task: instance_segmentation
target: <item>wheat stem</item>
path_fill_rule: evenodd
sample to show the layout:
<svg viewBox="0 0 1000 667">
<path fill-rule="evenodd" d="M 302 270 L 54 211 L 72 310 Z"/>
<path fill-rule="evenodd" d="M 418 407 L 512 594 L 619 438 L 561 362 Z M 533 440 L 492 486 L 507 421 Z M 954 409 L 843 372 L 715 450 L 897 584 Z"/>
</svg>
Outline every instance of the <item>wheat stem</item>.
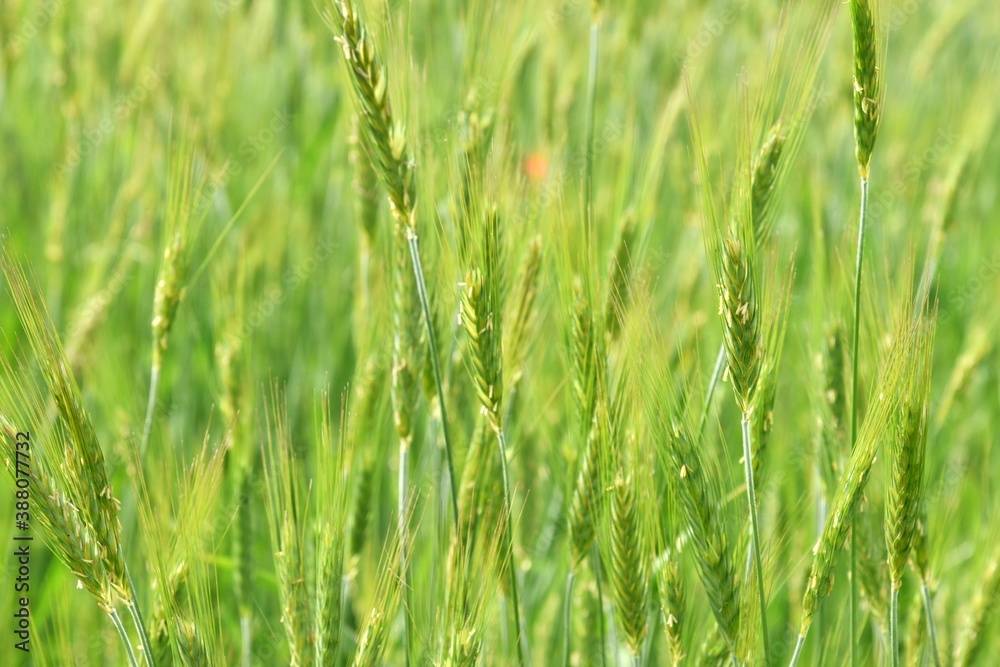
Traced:
<svg viewBox="0 0 1000 667">
<path fill-rule="evenodd" d="M 517 634 L 516 643 L 517 664 L 523 667 L 528 664 L 525 656 L 530 654 L 527 649 L 527 637 L 521 624 L 517 574 L 513 550 L 513 538 L 512 497 L 510 487 L 506 451 L 506 439 L 502 428 L 497 428 L 497 438 L 500 456 L 504 496 L 504 511 L 506 515 L 507 528 L 506 533 L 506 545 L 507 555 L 515 629 Z"/>
<path fill-rule="evenodd" d="M 604 611 L 603 593 L 601 579 L 601 567 L 600 554 L 596 539 L 591 543 L 591 558 L 594 574 L 596 586 L 597 600 L 599 609 L 598 620 L 598 639 L 600 648 L 599 653 L 602 667 L 606 667 L 606 635 Z"/>
<path fill-rule="evenodd" d="M 458 531 L 458 497 L 454 472 L 451 442 L 449 433 L 444 391 L 434 324 L 430 308 L 419 249 L 417 232 L 412 228 L 407 228 L 407 238 L 420 301 L 427 333 L 427 338 L 433 371 L 440 414 L 440 424 L 445 451 L 450 493 L 455 527 Z"/>
<path fill-rule="evenodd" d="M 794 652 L 790 663 L 790 667 L 796 667 L 799 661 L 804 646 L 805 638 L 804 634 L 800 634 L 797 640 Z"/>
<path fill-rule="evenodd" d="M 140 461 L 143 461 L 148 445 L 151 432 L 152 423 L 160 374 L 160 369 L 154 365 L 151 372 L 151 376 L 149 393 L 140 450 Z"/>
<path fill-rule="evenodd" d="M 900 661 L 899 654 L 898 617 L 898 589 L 891 583 L 890 601 L 889 640 L 889 648 L 892 667 L 899 667 Z"/>
<path fill-rule="evenodd" d="M 241 667 L 250 667 L 251 662 L 252 639 L 250 617 L 245 615 L 240 618 L 241 642 Z"/>
<path fill-rule="evenodd" d="M 771 665 L 771 658 L 766 616 L 767 609 L 760 552 L 760 542 L 756 495 L 754 483 L 749 414 L 744 414 L 741 421 L 743 446 L 744 467 L 751 523 L 751 538 L 754 555 L 764 650 L 765 665 Z"/>
<path fill-rule="evenodd" d="M 404 619 L 405 629 L 403 650 L 406 665 L 410 665 L 410 651 L 413 645 L 411 617 L 409 613 L 410 603 L 410 574 L 407 562 L 409 542 L 407 519 L 408 495 L 407 491 L 408 483 L 409 449 L 410 442 L 405 439 L 400 439 L 398 482 L 398 504 L 399 518 L 398 522 L 400 565 L 404 580 Z"/>
<path fill-rule="evenodd" d="M 113 609 L 108 613 L 124 644 L 131 667 L 139 667 L 137 659 L 134 652 L 126 630 L 117 611 Z"/>
<path fill-rule="evenodd" d="M 933 663 L 935 667 L 940 667 L 940 659 L 938 649 L 936 626 L 933 615 L 933 604 L 929 587 L 925 584 L 922 584 L 921 591 L 924 603 L 925 614 L 933 659 Z"/>
<path fill-rule="evenodd" d="M 861 181 L 861 195 L 854 292 L 854 315 L 852 339 L 851 418 L 851 442 L 852 452 L 857 440 L 858 398 L 858 361 L 860 322 L 860 304 L 864 247 L 869 191 L 869 180 L 863 177 Z M 856 617 L 858 600 L 855 526 L 852 518 L 851 527 L 850 566 L 849 578 L 850 582 L 850 602 L 849 613 L 851 666 L 856 667 L 858 658 L 856 648 L 858 640 Z"/>
<path fill-rule="evenodd" d="M 137 591 L 126 563 L 124 568 L 127 581 L 131 594 L 131 599 L 127 606 L 140 639 L 147 667 L 155 667 L 155 663 L 150 641 L 146 627 L 137 598 Z M 125 563 L 124 557 L 122 556 L 123 563 Z"/>
<path fill-rule="evenodd" d="M 564 605 L 564 667 L 570 667 L 571 661 L 571 647 L 572 629 L 571 625 L 572 617 L 572 594 L 575 576 L 572 569 L 568 572 L 566 587 Z"/>
<path fill-rule="evenodd" d="M 699 423 L 698 433 L 699 435 L 703 432 L 713 400 L 716 387 L 722 376 L 726 363 L 726 355 L 725 344 L 721 343 L 720 348 L 706 394 L 705 400 L 701 417 Z"/>
<path fill-rule="evenodd" d="M 589 60 L 587 90 L 586 140 L 584 184 L 586 227 L 587 239 L 593 232 L 593 166 L 594 124 L 596 97 L 596 85 L 599 49 L 600 23 L 595 16 L 591 22 Z"/>
</svg>

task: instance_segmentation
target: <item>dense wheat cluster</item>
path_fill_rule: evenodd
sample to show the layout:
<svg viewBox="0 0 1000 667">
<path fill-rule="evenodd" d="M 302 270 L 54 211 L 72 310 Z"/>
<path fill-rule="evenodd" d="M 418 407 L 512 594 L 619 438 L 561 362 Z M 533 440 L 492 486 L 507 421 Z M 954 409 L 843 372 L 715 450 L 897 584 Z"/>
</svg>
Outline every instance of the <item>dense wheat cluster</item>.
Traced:
<svg viewBox="0 0 1000 667">
<path fill-rule="evenodd" d="M 0 8 L 0 432 L 1 488 L 0 665 L 157 667 L 594 666 L 996 665 L 1000 647 L 1000 529 L 995 478 L 1000 472 L 1000 188 L 1000 12 L 991 0 L 944 3 L 830 0 L 588 2 L 584 0 L 214 0 L 210 2 L 16 1 Z"/>
</svg>

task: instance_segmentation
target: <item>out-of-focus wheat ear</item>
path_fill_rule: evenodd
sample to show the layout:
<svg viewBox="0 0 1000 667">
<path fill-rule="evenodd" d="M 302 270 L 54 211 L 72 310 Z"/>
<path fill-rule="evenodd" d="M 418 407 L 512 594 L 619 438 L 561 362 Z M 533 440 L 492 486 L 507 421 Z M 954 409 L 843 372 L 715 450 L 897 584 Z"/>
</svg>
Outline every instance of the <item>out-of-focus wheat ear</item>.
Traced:
<svg viewBox="0 0 1000 667">
<path fill-rule="evenodd" d="M 391 626 L 398 614 L 402 597 L 403 576 L 400 568 L 405 566 L 401 562 L 401 556 L 399 536 L 395 534 L 385 547 L 379 561 L 376 585 L 371 608 L 362 623 L 357 635 L 354 656 L 351 664 L 357 667 L 378 667 L 384 664 L 383 660 L 387 647 Z M 408 523 L 410 517 L 404 517 L 398 524 Z"/>
<path fill-rule="evenodd" d="M 774 219 L 775 190 L 787 137 L 779 119 L 772 127 L 754 160 L 751 183 L 751 203 L 754 237 L 758 248 L 765 248 L 773 233 Z"/>
<path fill-rule="evenodd" d="M 956 644 L 954 663 L 957 667 L 967 667 L 975 664 L 984 649 L 989 647 L 990 638 L 986 632 L 1000 603 L 1000 548 L 994 552 L 983 572 L 973 597 L 967 608 L 963 624 L 961 641 Z"/>
<path fill-rule="evenodd" d="M 679 553 L 668 548 L 656 562 L 656 582 L 659 588 L 659 600 L 663 617 L 664 630 L 670 650 L 671 665 L 676 666 L 682 663 L 685 657 L 684 640 L 686 598 L 683 578 L 680 571 Z"/>
<path fill-rule="evenodd" d="M 929 411 L 930 378 L 934 336 L 934 316 L 929 320 L 919 319 L 915 353 L 919 358 L 913 369 L 913 373 L 904 386 L 888 441 L 889 462 L 885 501 L 885 534 L 887 546 L 890 581 L 890 649 L 893 667 L 899 667 L 898 594 L 915 537 L 920 513 Z"/>
<path fill-rule="evenodd" d="M 573 289 L 574 299 L 571 321 L 570 380 L 577 422 L 578 433 L 584 439 L 592 424 L 596 398 L 597 377 L 596 379 L 597 365 L 595 326 L 592 307 L 586 293 L 583 282 L 577 277 L 574 281 Z"/>
<path fill-rule="evenodd" d="M 784 283 L 770 315 L 763 347 L 761 367 L 757 383 L 756 405 L 751 416 L 751 444 L 753 471 L 755 484 L 760 485 L 766 453 L 774 423 L 774 407 L 777 395 L 778 371 L 781 361 L 790 308 L 789 304 L 794 275 L 793 269 L 789 268 Z"/>
<path fill-rule="evenodd" d="M 611 261 L 608 291 L 604 307 L 605 334 L 612 340 L 616 340 L 621 331 L 621 319 L 629 299 L 629 290 L 633 268 L 633 256 L 637 249 L 637 238 L 639 229 L 635 210 L 630 208 L 622 216 L 618 226 L 617 239 Z"/>
<path fill-rule="evenodd" d="M 933 321 L 921 322 L 921 333 L 918 339 L 920 361 L 913 376 L 906 384 L 888 441 L 889 466 L 885 501 L 886 505 L 885 528 L 892 590 L 898 591 L 917 535 L 922 500 L 923 474 L 927 439 L 931 362 L 933 351 Z"/>
<path fill-rule="evenodd" d="M 342 398 L 339 429 L 339 437 L 335 438 L 331 418 L 329 393 L 324 392 L 320 409 L 322 413 L 314 460 L 319 462 L 319 493 L 317 497 L 317 539 L 315 551 L 315 601 L 313 638 L 315 647 L 315 665 L 334 664 L 339 654 L 342 625 L 342 613 L 351 471 L 353 467 L 355 432 L 353 423 L 349 418 L 347 395 Z"/>
<path fill-rule="evenodd" d="M 854 50 L 853 72 L 854 110 L 854 123 L 858 169 L 862 179 L 867 181 L 870 173 L 871 160 L 882 115 L 884 96 L 885 38 L 881 30 L 881 0 L 850 0 Z"/>
<path fill-rule="evenodd" d="M 909 667 L 924 667 L 928 639 L 927 626 L 924 622 L 922 604 L 922 594 L 917 592 L 909 606 L 911 610 L 908 619 L 908 626 L 905 635 L 905 664 Z M 931 663 L 937 665 L 937 659 L 933 659 Z"/>
<path fill-rule="evenodd" d="M 887 553 L 884 542 L 880 537 L 878 523 L 880 518 L 874 511 L 859 511 L 855 527 L 856 533 L 859 537 L 856 565 L 856 573 L 863 601 L 867 607 L 873 622 L 881 634 L 887 632 L 889 625 L 889 596 L 885 584 L 889 574 L 886 564 Z"/>
<path fill-rule="evenodd" d="M 801 654 L 801 648 L 820 603 L 832 588 L 834 569 L 862 501 L 864 492 L 880 443 L 889 431 L 891 416 L 898 406 L 899 392 L 905 379 L 913 370 L 916 357 L 914 341 L 916 336 L 908 317 L 904 316 L 894 332 L 892 343 L 874 387 L 870 394 L 873 398 L 860 431 L 848 466 L 839 484 L 820 538 L 813 550 L 814 556 L 803 599 L 800 636 L 792 664 L 796 664 Z"/>
<path fill-rule="evenodd" d="M 296 462 L 285 406 L 277 386 L 272 388 L 269 409 L 266 414 L 267 438 L 263 452 L 264 458 L 265 499 L 281 609 L 281 621 L 289 647 L 290 663 L 293 667 L 302 667 L 311 663 L 313 652 L 313 632 L 312 613 L 307 587 L 304 507 L 302 503 Z"/>
<path fill-rule="evenodd" d="M 381 431 L 378 426 L 379 409 L 384 409 L 384 392 L 380 390 L 386 378 L 386 371 L 383 364 L 369 358 L 362 370 L 354 388 L 356 395 L 352 403 L 356 408 L 356 432 L 363 435 L 356 458 L 356 470 L 351 484 L 354 488 L 349 519 L 349 537 L 347 550 L 350 561 L 347 567 L 349 579 L 354 577 L 356 567 L 366 540 L 373 509 L 373 493 L 376 482 L 376 468 L 377 452 L 380 448 Z"/>
<path fill-rule="evenodd" d="M 363 146 L 361 120 L 358 114 L 353 114 L 352 119 L 352 130 L 349 140 L 349 161 L 353 168 L 354 206 L 356 221 L 362 234 L 363 248 L 369 252 L 376 238 L 379 206 L 378 178 L 372 163 Z"/>
<path fill-rule="evenodd" d="M 536 317 L 535 309 L 539 288 L 539 279 L 542 257 L 542 242 L 540 234 L 530 240 L 522 263 L 517 282 L 511 297 L 511 308 L 509 317 L 505 318 L 506 331 L 504 341 L 504 368 L 508 370 L 507 377 L 508 387 L 512 390 L 517 386 L 523 372 L 524 356 L 533 331 Z"/>
</svg>

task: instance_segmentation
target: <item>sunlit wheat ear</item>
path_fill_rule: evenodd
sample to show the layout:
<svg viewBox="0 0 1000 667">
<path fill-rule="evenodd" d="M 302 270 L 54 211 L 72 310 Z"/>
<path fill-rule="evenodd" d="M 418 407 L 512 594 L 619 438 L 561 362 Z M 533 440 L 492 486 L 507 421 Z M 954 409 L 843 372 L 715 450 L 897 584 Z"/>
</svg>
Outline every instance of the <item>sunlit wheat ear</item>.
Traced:
<svg viewBox="0 0 1000 667">
<path fill-rule="evenodd" d="M 379 64 L 372 39 L 362 22 L 351 0 L 334 0 L 332 10 L 323 15 L 334 30 L 341 45 L 355 97 L 361 122 L 361 136 L 374 168 L 387 192 L 393 215 L 398 222 L 411 229 L 415 226 L 414 209 L 415 195 L 412 165 L 404 132 L 394 118 L 389 98 L 388 83 L 384 69 Z"/>
<path fill-rule="evenodd" d="M 931 323 L 922 323 L 920 351 L 921 360 L 914 369 L 915 373 L 905 387 L 887 439 L 887 452 L 889 463 L 887 472 L 885 530 L 892 589 L 898 592 L 917 534 L 920 515 L 924 465 L 926 455 L 930 382 L 930 366 L 933 349 L 933 331 Z"/>
<path fill-rule="evenodd" d="M 501 410 L 503 394 L 502 353 L 502 319 L 500 259 L 499 215 L 495 207 L 486 212 L 483 227 L 480 266 L 467 272 L 461 294 L 461 318 L 469 349 L 468 362 L 471 377 L 484 412 L 495 431 L 501 430 Z"/>
<path fill-rule="evenodd" d="M 739 407 L 744 414 L 751 414 L 761 366 L 762 350 L 760 311 L 754 262 L 755 252 L 745 237 L 731 231 L 721 243 L 721 269 L 719 289 L 719 306 L 722 317 L 726 355 L 730 377 Z"/>
<path fill-rule="evenodd" d="M 684 583 L 680 570 L 679 554 L 668 548 L 654 565 L 654 576 L 659 589 L 659 598 L 665 635 L 670 649 L 671 665 L 680 665 L 685 657 L 684 643 L 686 599 Z"/>
<path fill-rule="evenodd" d="M 650 508 L 650 493 L 642 475 L 647 472 L 642 468 L 638 440 L 634 431 L 625 432 L 624 415 L 621 407 L 616 407 L 609 428 L 611 439 L 609 457 L 614 459 L 610 477 L 607 549 L 610 553 L 611 587 L 616 617 L 627 647 L 635 660 L 640 655 L 647 630 L 646 600 L 648 584 L 650 549 L 644 523 L 644 511 Z M 620 395 L 615 404 L 621 404 Z"/>
<path fill-rule="evenodd" d="M 898 403 L 901 381 L 912 371 L 915 356 L 914 333 L 910 328 L 900 326 L 895 333 L 893 343 L 871 395 L 872 399 L 849 463 L 839 484 L 820 538 L 813 550 L 814 556 L 803 600 L 803 614 L 799 637 L 805 637 L 821 600 L 829 593 L 833 583 L 833 572 L 855 516 L 861 504 L 863 495 L 880 443 L 886 436 L 890 418 Z"/>
<path fill-rule="evenodd" d="M 656 434 L 662 441 L 669 464 L 670 490 L 677 494 L 677 502 L 682 524 L 689 536 L 689 545 L 712 612 L 716 620 L 724 641 L 730 651 L 734 651 L 740 627 L 740 598 L 736 583 L 736 569 L 727 530 L 719 510 L 722 505 L 721 489 L 713 470 L 703 460 L 697 447 L 688 434 L 687 428 L 675 422 L 671 425 L 664 424 Z"/>
<path fill-rule="evenodd" d="M 884 98 L 883 81 L 885 60 L 884 55 L 884 38 L 881 33 L 880 16 L 881 0 L 851 0 L 850 4 L 854 49 L 854 122 L 856 145 L 856 156 L 860 175 L 864 181 L 868 179 L 873 151 L 880 123 Z"/>
<path fill-rule="evenodd" d="M 113 594 L 107 599 L 130 602 L 132 593 L 128 580 L 122 549 L 119 503 L 109 482 L 104 455 L 88 411 L 48 314 L 39 300 L 22 267 L 4 251 L 0 255 L 0 266 L 7 281 L 10 297 L 36 360 L 49 395 L 56 408 L 56 417 L 51 429 L 53 441 L 48 444 L 49 475 L 52 486 L 48 499 L 40 498 L 55 512 L 64 502 L 68 506 L 60 511 L 66 522 L 77 516 L 79 539 L 83 542 L 93 539 L 100 548 L 102 567 L 106 569 L 105 584 Z M 6 414 L 18 414 L 27 409 L 34 409 L 34 424 L 42 425 L 48 423 L 47 410 L 40 407 L 48 402 L 34 383 L 26 387 L 17 385 L 23 373 L 15 371 L 5 357 L 3 363 L 4 377 L 0 407 Z"/>
<path fill-rule="evenodd" d="M 965 612 L 962 624 L 960 638 L 956 643 L 955 656 L 953 664 L 959 667 L 967 667 L 973 665 L 989 645 L 988 627 L 1000 602 L 1000 549 L 996 549 L 987 564 L 975 589 L 975 593 Z"/>
</svg>

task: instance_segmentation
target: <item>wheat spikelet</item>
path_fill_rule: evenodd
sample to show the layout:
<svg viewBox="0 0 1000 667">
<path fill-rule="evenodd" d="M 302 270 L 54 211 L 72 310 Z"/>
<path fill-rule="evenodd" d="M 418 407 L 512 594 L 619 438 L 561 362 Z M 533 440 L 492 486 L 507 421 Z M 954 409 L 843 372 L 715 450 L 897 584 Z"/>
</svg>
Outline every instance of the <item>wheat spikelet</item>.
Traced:
<svg viewBox="0 0 1000 667">
<path fill-rule="evenodd" d="M 759 248 L 763 248 L 772 235 L 774 215 L 773 208 L 775 199 L 774 194 L 787 137 L 779 120 L 770 130 L 755 159 L 752 175 L 750 196 L 751 200 L 752 219 L 755 241 Z"/>
<path fill-rule="evenodd" d="M 969 606 L 964 624 L 962 641 L 957 645 L 954 664 L 958 667 L 966 667 L 974 664 L 988 642 L 989 637 L 984 635 L 1000 602 L 1000 550 L 998 550 L 988 562 L 976 588 L 976 592 Z"/>
<path fill-rule="evenodd" d="M 890 417 L 897 406 L 901 379 L 912 368 L 914 353 L 914 334 L 910 329 L 902 328 L 897 331 L 883 369 L 872 394 L 874 398 L 858 436 L 850 461 L 833 500 L 820 538 L 813 550 L 814 556 L 804 596 L 800 637 L 805 637 L 820 602 L 829 592 L 833 583 L 833 570 L 859 508 L 880 441 L 884 438 Z"/>
<path fill-rule="evenodd" d="M 872 155 L 880 123 L 884 98 L 882 82 L 884 59 L 881 49 L 882 40 L 877 22 L 879 18 L 879 0 L 851 0 L 850 4 L 854 49 L 854 122 L 856 146 L 856 156 L 861 179 L 868 181 Z"/>
<path fill-rule="evenodd" d="M 361 120 L 356 113 L 352 118 L 352 130 L 349 140 L 349 160 L 354 169 L 353 184 L 355 199 L 355 217 L 363 236 L 364 248 L 366 252 L 371 248 L 376 237 L 379 202 L 378 191 L 378 178 L 371 161 L 363 147 Z"/>
<path fill-rule="evenodd" d="M 670 488 L 677 494 L 677 501 L 682 524 L 687 532 L 700 579 L 705 589 L 709 604 L 725 643 L 732 652 L 739 632 L 740 610 L 739 595 L 736 585 L 736 570 L 728 537 L 718 509 L 721 505 L 721 492 L 714 474 L 705 463 L 685 427 L 675 421 L 671 426 L 663 425 L 658 437 L 664 441 L 671 474 Z"/>
<path fill-rule="evenodd" d="M 732 230 L 721 243 L 721 273 L 718 287 L 720 294 L 719 304 L 724 326 L 724 338 L 729 374 L 740 410 L 747 415 L 751 413 L 760 370 L 762 353 L 761 329 L 752 242 L 748 243 L 745 235 L 741 235 Z"/>
<path fill-rule="evenodd" d="M 623 215 L 619 223 L 615 248 L 611 262 L 608 292 L 605 304 L 605 333 L 612 340 L 617 338 L 621 330 L 621 314 L 628 302 L 630 281 L 633 268 L 632 254 L 635 250 L 636 239 L 638 231 L 637 218 L 634 209 L 629 209 Z"/>
<path fill-rule="evenodd" d="M 421 316 L 416 298 L 416 288 L 415 279 L 409 265 L 410 259 L 403 235 L 401 226 L 397 223 L 394 238 L 393 324 L 392 395 L 393 417 L 400 443 L 401 451 L 408 451 L 413 439 L 413 411 L 419 399 L 419 366 L 418 355 L 420 335 L 419 324 Z"/>
<path fill-rule="evenodd" d="M 889 466 L 885 500 L 886 506 L 885 529 L 892 590 L 898 590 L 915 540 L 920 513 L 928 419 L 930 382 L 930 362 L 933 350 L 932 323 L 924 323 L 921 328 L 920 347 L 921 360 L 912 379 L 907 383 L 888 441 Z"/>
<path fill-rule="evenodd" d="M 333 0 L 334 8 L 324 15 L 337 34 L 336 40 L 341 44 L 350 80 L 353 88 L 363 131 L 361 135 L 373 166 L 387 192 L 391 210 L 395 219 L 410 231 L 415 228 L 415 193 L 412 165 L 403 128 L 395 122 L 389 97 L 388 83 L 384 69 L 379 64 L 372 39 L 362 22 L 351 0 Z"/>
<path fill-rule="evenodd" d="M 657 562 L 657 581 L 659 588 L 659 598 L 663 615 L 664 629 L 671 655 L 671 664 L 675 666 L 681 664 L 685 657 L 683 635 L 684 637 L 686 597 L 683 580 L 680 573 L 679 555 L 668 549 Z"/>
<path fill-rule="evenodd" d="M 281 608 L 281 622 L 285 632 L 290 654 L 290 664 L 296 667 L 305 667 L 312 663 L 313 649 L 312 616 L 309 601 L 306 575 L 303 507 L 286 414 L 275 387 L 272 393 L 272 406 L 267 417 L 267 445 L 265 452 L 266 507 L 274 555 L 274 561 Z"/>
<path fill-rule="evenodd" d="M 628 648 L 635 660 L 639 656 L 646 633 L 647 553 L 642 524 L 638 475 L 642 472 L 637 465 L 638 443 L 634 432 L 623 434 L 622 416 L 620 412 L 613 417 L 610 427 L 612 451 L 618 451 L 618 459 L 610 489 L 609 534 L 608 544 L 613 603 L 617 619 Z"/>
<path fill-rule="evenodd" d="M 482 255 L 483 267 L 470 270 L 466 276 L 461 295 L 461 318 L 469 348 L 468 362 L 471 377 L 484 412 L 494 430 L 500 432 L 502 419 L 501 410 L 503 394 L 502 357 L 502 321 L 501 316 L 499 262 L 499 216 L 494 206 L 485 216 Z"/>
</svg>

